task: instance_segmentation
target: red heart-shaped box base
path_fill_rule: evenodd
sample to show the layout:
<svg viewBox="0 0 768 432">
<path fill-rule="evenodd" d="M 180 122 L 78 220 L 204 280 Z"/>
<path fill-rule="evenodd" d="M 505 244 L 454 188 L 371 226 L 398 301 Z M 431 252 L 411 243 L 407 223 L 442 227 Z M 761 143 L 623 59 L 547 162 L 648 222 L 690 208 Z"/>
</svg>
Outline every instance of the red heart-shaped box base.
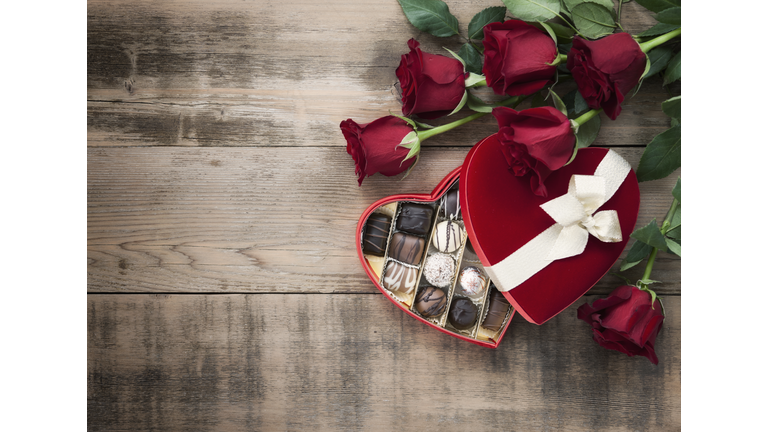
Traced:
<svg viewBox="0 0 768 432">
<path fill-rule="evenodd" d="M 538 197 L 531 192 L 529 176 L 517 177 L 510 173 L 495 134 L 474 145 L 463 165 L 450 172 L 430 194 L 393 195 L 375 202 L 361 215 L 357 228 L 357 252 L 364 269 L 376 287 L 392 302 L 410 316 L 446 334 L 483 346 L 496 348 L 504 335 L 515 312 L 519 313 L 530 322 L 541 324 L 566 308 L 587 292 L 613 265 L 625 247 L 636 221 L 639 207 L 639 189 L 634 172 L 630 171 L 615 193 L 599 210 L 617 210 L 621 227 L 622 241 L 615 243 L 604 243 L 590 236 L 585 251 L 579 255 L 555 261 L 513 289 L 503 293 L 511 306 L 501 328 L 490 336 L 486 332 L 481 335 L 481 326 L 476 325 L 476 333 L 459 332 L 443 322 L 425 319 L 415 311 L 413 296 L 404 302 L 381 285 L 382 273 L 390 257 L 378 258 L 364 254 L 362 247 L 363 235 L 369 216 L 389 206 L 397 213 L 401 202 L 435 203 L 458 184 L 463 223 L 478 260 L 477 266 L 486 270 L 528 242 L 553 224 L 554 220 L 538 206 L 567 192 L 570 178 L 573 174 L 592 175 L 609 150 L 597 148 L 581 149 L 572 163 L 552 173 L 546 182 L 548 198 Z M 431 233 L 426 239 L 427 244 L 422 255 L 422 265 L 428 254 Z M 478 319 L 479 324 L 489 304 L 487 297 Z M 454 290 L 448 290 L 449 303 L 456 298 Z M 504 281 L 493 280 L 497 286 L 504 287 Z M 395 216 L 389 236 L 394 232 Z"/>
</svg>

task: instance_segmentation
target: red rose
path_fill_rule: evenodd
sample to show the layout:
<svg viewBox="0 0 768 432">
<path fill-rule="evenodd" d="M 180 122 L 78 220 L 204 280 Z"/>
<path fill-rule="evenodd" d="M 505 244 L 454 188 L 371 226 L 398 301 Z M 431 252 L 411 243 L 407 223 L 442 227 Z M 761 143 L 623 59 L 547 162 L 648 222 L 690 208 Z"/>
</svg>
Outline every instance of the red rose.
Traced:
<svg viewBox="0 0 768 432">
<path fill-rule="evenodd" d="M 494 108 L 492 112 L 498 123 L 499 127 L 498 138 L 502 146 L 503 152 L 512 173 L 517 176 L 523 176 L 532 171 L 535 175 L 531 176 L 531 188 L 535 195 L 546 197 L 547 193 L 544 182 L 551 172 L 560 168 L 566 164 L 572 155 L 576 141 L 575 136 L 571 128 L 569 118 L 553 107 L 546 106 L 518 111 L 505 107 Z"/>
<path fill-rule="evenodd" d="M 483 72 L 486 78 L 486 83 L 497 94 L 506 94 L 511 96 L 528 95 L 540 90 L 545 86 L 552 83 L 557 66 L 548 65 L 554 62 L 558 55 L 557 47 L 554 41 L 548 34 L 525 22 L 517 20 L 509 20 L 502 23 L 492 23 L 484 26 L 484 57 Z"/>
<path fill-rule="evenodd" d="M 627 33 L 616 33 L 595 41 L 588 41 L 577 36 L 573 37 L 573 45 L 568 55 L 567 66 L 572 73 L 579 91 L 589 106 L 594 109 L 603 108 L 608 117 L 614 121 L 621 111 L 621 105 L 625 96 L 639 81 L 645 70 L 647 60 L 638 43 Z"/>
<path fill-rule="evenodd" d="M 408 45 L 410 49 L 409 53 L 402 55 L 400 64 L 396 72 L 402 91 L 403 115 L 408 116 L 415 115 L 427 119 L 433 119 L 452 113 L 463 99 L 465 92 L 465 79 L 468 75 L 464 70 L 463 64 L 458 60 L 444 56 L 425 53 L 419 49 L 419 44 L 415 39 L 410 39 Z"/>
<path fill-rule="evenodd" d="M 591 324 L 593 328 L 593 338 L 601 347 L 622 352 L 631 357 L 637 355 L 646 357 L 654 364 L 659 364 L 654 349 L 655 338 L 661 329 L 664 318 L 660 301 L 656 299 L 651 309 L 651 293 L 632 286 L 623 286 L 614 290 L 607 298 L 595 300 L 591 307 L 587 302 L 577 309 L 578 318 Z"/>
<path fill-rule="evenodd" d="M 347 153 L 351 155 L 355 162 L 359 185 L 361 185 L 364 178 L 379 172 L 386 176 L 393 176 L 405 171 L 414 163 L 415 157 L 403 162 L 410 150 L 399 145 L 405 136 L 414 130 L 408 123 L 401 119 L 393 116 L 387 116 L 366 124 L 359 125 L 350 118 L 341 122 L 340 127 L 347 142 Z"/>
</svg>

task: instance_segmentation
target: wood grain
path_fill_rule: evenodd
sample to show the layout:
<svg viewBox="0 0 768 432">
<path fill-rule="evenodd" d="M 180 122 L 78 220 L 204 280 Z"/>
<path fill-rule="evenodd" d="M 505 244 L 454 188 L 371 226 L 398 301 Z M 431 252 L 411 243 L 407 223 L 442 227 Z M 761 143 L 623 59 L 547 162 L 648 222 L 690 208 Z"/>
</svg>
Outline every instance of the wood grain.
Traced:
<svg viewBox="0 0 768 432">
<path fill-rule="evenodd" d="M 428 193 L 449 172 L 462 163 L 468 148 L 425 149 L 418 167 L 403 181 L 376 175 L 365 180 L 362 187 L 357 186 L 353 162 L 342 148 L 252 148 L 193 149 L 177 148 L 118 148 L 88 149 L 88 291 L 97 292 L 376 292 L 360 265 L 354 250 L 356 222 L 367 206 L 385 196 L 400 193 Z M 663 218 L 672 200 L 670 192 L 678 175 L 673 175 L 661 181 L 641 183 L 641 208 L 637 226 Z M 660 252 L 653 278 L 665 282 L 658 290 L 663 294 L 680 292 L 680 259 Z M 643 149 L 617 148 L 617 152 L 636 167 Z M 621 281 L 610 275 L 597 284 L 598 293 L 609 292 Z M 640 268 L 627 273 L 632 279 L 640 278 Z"/>
<path fill-rule="evenodd" d="M 432 430 L 461 431 L 470 430 L 659 431 L 680 430 L 681 336 L 680 297 L 665 297 L 667 316 L 656 344 L 659 365 L 601 348 L 592 339 L 589 325 L 576 319 L 575 304 L 542 327 L 515 319 L 499 349 L 481 348 L 429 329 L 406 316 L 380 295 L 261 295 L 88 295 L 88 430 Z"/>
<path fill-rule="evenodd" d="M 460 38 L 438 38 L 422 33 L 409 24 L 395 1 L 259 2 L 230 1 L 210 2 L 88 2 L 88 103 L 87 116 L 88 146 L 344 146 L 338 123 L 350 117 L 363 124 L 401 109 L 393 84 L 397 81 L 394 73 L 410 37 L 418 38 L 426 52 L 447 54 L 443 47 L 459 50 Z M 660 103 L 673 95 L 662 87 L 660 77 L 647 79 L 636 96 L 626 99 L 622 115 L 615 122 L 602 115 L 604 125 L 595 145 L 607 146 L 644 145 L 669 126 L 669 119 L 660 111 Z M 488 117 L 423 143 L 427 146 L 471 146 L 480 138 L 496 131 L 495 119 Z M 638 33 L 656 23 L 649 12 L 632 3 L 623 6 L 623 26 L 629 31 Z M 449 1 L 450 7 L 464 30 L 475 12 L 489 6 L 500 6 L 500 1 Z M 573 88 L 572 82 L 557 85 L 561 95 Z M 469 115 L 466 109 L 453 118 Z M 429 123 L 442 124 L 449 118 Z"/>
</svg>

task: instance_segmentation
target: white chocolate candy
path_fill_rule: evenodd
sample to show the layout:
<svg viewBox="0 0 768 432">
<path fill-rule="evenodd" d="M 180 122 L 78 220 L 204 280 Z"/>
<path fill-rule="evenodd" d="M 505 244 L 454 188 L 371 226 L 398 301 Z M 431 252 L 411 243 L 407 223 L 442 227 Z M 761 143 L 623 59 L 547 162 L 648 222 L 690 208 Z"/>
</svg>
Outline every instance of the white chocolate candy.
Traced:
<svg viewBox="0 0 768 432">
<path fill-rule="evenodd" d="M 441 252 L 448 253 L 454 252 L 456 250 L 461 246 L 462 238 L 462 234 L 461 227 L 451 220 L 441 222 L 436 226 L 432 241 L 434 246 Z"/>
<path fill-rule="evenodd" d="M 486 281 L 481 271 L 475 267 L 470 266 L 463 269 L 461 272 L 459 279 L 462 291 L 468 296 L 474 298 L 483 296 Z"/>
</svg>

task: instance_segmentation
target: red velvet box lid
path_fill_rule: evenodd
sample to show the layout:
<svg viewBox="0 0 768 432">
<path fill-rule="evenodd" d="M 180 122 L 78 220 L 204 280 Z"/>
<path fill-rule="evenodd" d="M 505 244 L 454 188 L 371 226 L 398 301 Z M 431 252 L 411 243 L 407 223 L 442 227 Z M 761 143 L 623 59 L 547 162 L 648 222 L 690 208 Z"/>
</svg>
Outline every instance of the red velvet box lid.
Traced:
<svg viewBox="0 0 768 432">
<path fill-rule="evenodd" d="M 460 197 L 462 212 L 469 239 L 495 284 L 504 294 L 517 311 L 530 322 L 541 324 L 552 318 L 581 297 L 607 273 L 624 249 L 636 222 L 639 208 L 639 188 L 635 174 L 622 159 L 612 151 L 602 148 L 588 148 L 579 150 L 576 158 L 568 165 L 553 172 L 546 181 L 548 197 L 538 197 L 531 192 L 529 175 L 518 177 L 510 172 L 496 135 L 491 135 L 474 146 L 465 158 L 460 177 Z M 590 234 L 585 250 L 579 255 L 553 261 L 521 283 L 508 277 L 508 272 L 494 272 L 505 259 L 557 222 L 539 206 L 567 193 L 572 174 L 591 176 L 609 152 L 626 165 L 628 171 L 613 195 L 596 211 L 615 210 L 619 218 L 622 240 L 615 243 L 602 242 Z"/>
</svg>

